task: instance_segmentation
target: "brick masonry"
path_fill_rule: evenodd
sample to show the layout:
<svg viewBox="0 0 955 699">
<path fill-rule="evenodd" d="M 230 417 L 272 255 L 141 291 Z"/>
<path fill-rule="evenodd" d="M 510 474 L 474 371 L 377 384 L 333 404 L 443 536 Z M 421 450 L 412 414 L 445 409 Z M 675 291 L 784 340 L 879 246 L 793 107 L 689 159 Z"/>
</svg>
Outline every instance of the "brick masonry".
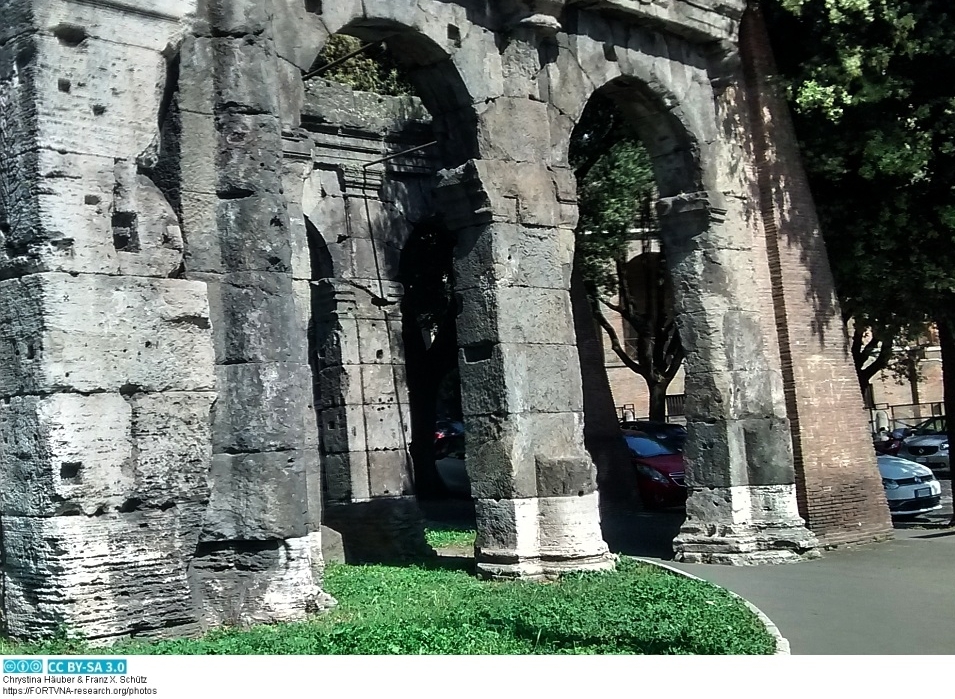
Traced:
<svg viewBox="0 0 955 699">
<path fill-rule="evenodd" d="M 766 236 L 787 407 L 792 429 L 799 511 L 824 545 L 852 543 L 891 536 L 891 522 L 876 464 L 858 385 L 849 354 L 825 247 L 787 106 L 770 85 L 775 68 L 766 28 L 758 10 L 752 7 L 743 17 L 739 46 L 743 63 L 763 226 Z M 779 183 L 787 182 L 784 194 Z"/>
</svg>

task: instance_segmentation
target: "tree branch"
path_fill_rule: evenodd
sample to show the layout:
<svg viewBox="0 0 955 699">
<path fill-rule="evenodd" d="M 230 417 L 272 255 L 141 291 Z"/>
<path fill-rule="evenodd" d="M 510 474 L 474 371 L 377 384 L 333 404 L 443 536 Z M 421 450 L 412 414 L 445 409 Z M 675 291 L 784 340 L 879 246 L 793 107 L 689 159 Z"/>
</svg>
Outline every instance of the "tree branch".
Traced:
<svg viewBox="0 0 955 699">
<path fill-rule="evenodd" d="M 593 302 L 593 298 L 591 296 L 591 305 L 593 312 L 595 318 L 607 334 L 611 344 L 611 348 L 615 353 L 628 368 L 646 379 L 647 373 L 642 365 L 629 356 L 620 343 L 618 334 L 609 321 L 604 315 L 600 309 L 598 304 Z"/>
</svg>

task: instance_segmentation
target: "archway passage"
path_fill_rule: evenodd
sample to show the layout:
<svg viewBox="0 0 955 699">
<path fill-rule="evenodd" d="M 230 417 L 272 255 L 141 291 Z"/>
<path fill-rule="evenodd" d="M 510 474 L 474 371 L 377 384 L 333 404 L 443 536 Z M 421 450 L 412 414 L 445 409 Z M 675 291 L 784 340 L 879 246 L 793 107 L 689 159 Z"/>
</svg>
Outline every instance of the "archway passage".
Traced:
<svg viewBox="0 0 955 699">
<path fill-rule="evenodd" d="M 424 541 L 422 514 L 416 499 L 439 492 L 434 463 L 435 399 L 441 373 L 448 373 L 457 359 L 450 271 L 453 237 L 441 228 L 432 199 L 437 170 L 473 156 L 466 138 L 474 129 L 466 123 L 467 106 L 454 100 L 465 93 L 447 54 L 427 37 L 396 22 L 356 20 L 328 41 L 333 50 L 320 56 L 305 74 L 305 95 L 297 150 L 309 156 L 287 164 L 295 210 L 316 234 L 309 242 L 310 249 L 322 248 L 331 262 L 327 270 L 308 270 L 303 251 L 299 270 L 311 288 L 309 341 L 314 344 L 315 409 L 323 465 L 324 525 L 341 536 L 345 557 L 352 562 L 416 560 L 433 553 Z"/>
<path fill-rule="evenodd" d="M 607 83 L 593 99 L 610 101 L 641 140 L 649 155 L 659 199 L 656 206 L 663 249 L 673 289 L 681 346 L 686 354 L 686 412 L 688 435 L 684 457 L 685 473 L 677 473 L 689 490 L 684 524 L 673 544 L 678 560 L 735 563 L 789 560 L 814 555 L 815 540 L 798 514 L 790 433 L 782 395 L 782 380 L 770 314 L 763 298 L 752 292 L 759 279 L 769 280 L 767 263 L 753 254 L 758 238 L 745 209 L 730 206 L 724 192 L 732 187 L 747 187 L 746 181 L 735 181 L 719 168 L 721 155 L 713 143 L 705 144 L 708 132 L 695 132 L 692 117 L 673 107 L 672 97 L 656 92 L 640 78 L 623 76 Z"/>
</svg>

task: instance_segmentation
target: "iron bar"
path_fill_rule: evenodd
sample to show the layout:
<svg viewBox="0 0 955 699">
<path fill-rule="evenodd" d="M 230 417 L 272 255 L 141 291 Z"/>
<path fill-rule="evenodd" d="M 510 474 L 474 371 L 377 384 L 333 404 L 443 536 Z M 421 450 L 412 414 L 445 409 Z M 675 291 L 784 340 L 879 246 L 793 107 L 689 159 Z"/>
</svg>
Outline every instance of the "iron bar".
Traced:
<svg viewBox="0 0 955 699">
<path fill-rule="evenodd" d="M 333 61 L 306 73 L 302 76 L 303 82 L 318 76 L 325 72 L 346 62 L 373 47 L 381 44 L 389 38 L 390 36 L 363 45 L 347 54 Z"/>
<path fill-rule="evenodd" d="M 391 160 L 395 158 L 415 152 L 435 145 L 439 142 L 435 139 L 434 141 L 397 152 L 368 163 L 361 165 L 363 169 Z"/>
</svg>

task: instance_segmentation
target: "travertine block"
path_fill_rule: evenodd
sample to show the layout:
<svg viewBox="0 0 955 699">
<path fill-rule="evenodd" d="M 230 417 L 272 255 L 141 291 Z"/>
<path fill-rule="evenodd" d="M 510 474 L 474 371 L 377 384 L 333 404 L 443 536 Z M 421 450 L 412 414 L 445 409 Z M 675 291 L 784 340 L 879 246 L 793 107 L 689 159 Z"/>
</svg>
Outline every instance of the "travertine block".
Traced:
<svg viewBox="0 0 955 699">
<path fill-rule="evenodd" d="M 82 392 L 113 391 L 207 391 L 215 388 L 211 334 L 205 284 L 185 280 L 58 274 L 51 273 L 0 282 L 0 333 L 7 341 L 0 343 L 0 357 L 9 368 L 0 377 L 0 394 L 39 393 L 67 390 Z"/>
<path fill-rule="evenodd" d="M 216 367 L 219 389 L 219 399 L 214 412 L 213 429 L 214 453 L 238 453 L 297 449 L 302 446 L 305 411 L 310 402 L 307 394 L 311 389 L 311 377 L 307 366 L 293 363 L 244 363 Z"/>
<path fill-rule="evenodd" d="M 167 629 L 183 634 L 197 633 L 199 619 L 187 565 L 197 545 L 202 505 L 187 505 L 164 509 L 94 516 L 68 516 L 47 518 L 2 516 L 4 555 L 3 580 L 7 631 L 18 639 L 52 635 L 64 625 L 93 641 Z"/>
</svg>

